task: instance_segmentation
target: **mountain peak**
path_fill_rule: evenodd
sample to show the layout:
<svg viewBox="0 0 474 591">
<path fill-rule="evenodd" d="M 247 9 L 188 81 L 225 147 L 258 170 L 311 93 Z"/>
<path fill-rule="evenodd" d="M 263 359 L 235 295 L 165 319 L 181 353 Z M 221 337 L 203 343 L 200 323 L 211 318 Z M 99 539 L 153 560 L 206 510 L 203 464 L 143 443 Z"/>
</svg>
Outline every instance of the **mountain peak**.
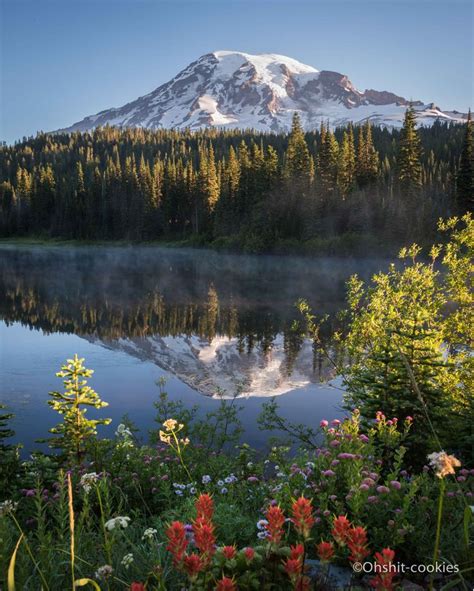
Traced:
<svg viewBox="0 0 474 591">
<path fill-rule="evenodd" d="M 327 120 L 334 127 L 346 124 L 351 121 L 356 124 L 369 120 L 375 123 L 395 128 L 402 124 L 405 109 L 410 102 L 414 105 L 420 122 L 428 125 L 437 120 L 462 121 L 456 112 L 444 112 L 420 101 L 412 102 L 391 92 L 373 90 L 359 91 L 346 75 L 331 71 L 319 70 L 286 56 L 272 53 L 252 54 L 239 51 L 219 50 L 204 55 L 189 65 L 169 81 L 150 93 L 120 108 L 109 109 L 84 119 L 63 131 L 84 131 L 108 124 L 121 127 L 178 128 L 200 129 L 205 127 L 246 128 L 269 132 L 287 132 L 290 128 L 293 114 L 297 111 L 306 130 L 314 129 Z"/>
</svg>

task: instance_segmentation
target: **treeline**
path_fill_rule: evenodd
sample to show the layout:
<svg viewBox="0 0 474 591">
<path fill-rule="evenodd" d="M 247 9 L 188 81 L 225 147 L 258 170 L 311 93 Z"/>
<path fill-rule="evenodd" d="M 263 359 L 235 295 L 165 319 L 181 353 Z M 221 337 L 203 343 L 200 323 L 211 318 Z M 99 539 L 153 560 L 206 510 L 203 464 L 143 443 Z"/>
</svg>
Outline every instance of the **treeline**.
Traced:
<svg viewBox="0 0 474 591">
<path fill-rule="evenodd" d="M 473 169 L 472 158 L 472 124 L 452 125 L 436 122 L 432 127 L 416 129 L 415 112 L 409 108 L 402 130 L 390 130 L 368 124 L 358 127 L 349 126 L 332 131 L 324 124 L 319 131 L 304 133 L 296 114 L 290 135 L 265 134 L 241 131 L 189 131 L 101 128 L 89 133 L 41 134 L 0 149 L 0 231 L 3 236 L 28 235 L 82 239 L 120 239 L 141 240 L 198 238 L 204 242 L 219 241 L 261 251 L 284 241 L 311 241 L 335 235 L 376 233 L 380 237 L 399 240 L 426 235 L 439 217 L 472 208 Z"/>
</svg>

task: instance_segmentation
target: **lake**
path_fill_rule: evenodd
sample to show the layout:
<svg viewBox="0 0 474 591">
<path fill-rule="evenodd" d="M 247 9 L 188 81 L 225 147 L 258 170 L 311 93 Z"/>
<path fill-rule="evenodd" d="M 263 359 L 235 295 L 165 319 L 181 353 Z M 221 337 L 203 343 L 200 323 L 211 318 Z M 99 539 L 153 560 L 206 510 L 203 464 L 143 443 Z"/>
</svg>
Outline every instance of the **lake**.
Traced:
<svg viewBox="0 0 474 591">
<path fill-rule="evenodd" d="M 157 379 L 166 378 L 166 390 L 172 400 L 181 399 L 187 406 L 198 405 L 203 413 L 217 407 L 219 397 L 239 396 L 245 441 L 261 449 L 270 435 L 257 429 L 256 418 L 263 402 L 276 395 L 282 414 L 289 420 L 316 426 L 320 420 L 342 415 L 340 382 L 325 359 L 315 354 L 311 342 L 302 338 L 297 326 L 301 319 L 295 304 L 300 297 L 308 301 L 317 315 L 335 315 L 344 307 L 345 283 L 354 272 L 368 279 L 373 273 L 387 267 L 388 261 L 380 259 L 333 258 L 315 259 L 293 257 L 220 254 L 212 251 L 155 247 L 19 246 L 4 244 L 0 248 L 0 399 L 15 415 L 12 426 L 16 433 L 14 440 L 23 442 L 25 452 L 42 447 L 34 441 L 47 435 L 47 430 L 59 420 L 47 404 L 49 391 L 60 389 L 63 383 L 54 375 L 64 361 L 75 353 L 86 359 L 86 366 L 95 370 L 89 384 L 111 405 L 100 414 L 114 419 L 112 425 L 101 429 L 101 434 L 111 435 L 125 413 L 139 428 L 144 440 L 150 428 L 155 428 L 153 403 L 158 397 Z M 324 336 L 330 340 L 331 322 Z"/>
</svg>

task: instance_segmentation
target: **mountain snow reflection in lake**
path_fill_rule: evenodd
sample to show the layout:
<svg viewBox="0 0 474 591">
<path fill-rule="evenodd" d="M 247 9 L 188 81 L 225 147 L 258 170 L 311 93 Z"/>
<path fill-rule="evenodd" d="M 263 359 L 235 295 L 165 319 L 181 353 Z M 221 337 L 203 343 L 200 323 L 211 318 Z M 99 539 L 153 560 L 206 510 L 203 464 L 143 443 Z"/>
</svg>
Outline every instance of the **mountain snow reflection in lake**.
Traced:
<svg viewBox="0 0 474 591">
<path fill-rule="evenodd" d="M 215 408 L 218 391 L 229 397 L 239 394 L 247 442 L 261 447 L 269 435 L 256 429 L 256 416 L 263 400 L 278 394 L 281 411 L 290 420 L 317 425 L 321 419 L 339 415 L 341 391 L 319 381 L 334 377 L 324 359 L 313 354 L 312 344 L 301 337 L 301 331 L 294 328 L 299 316 L 294 303 L 300 298 L 307 299 L 317 314 L 336 313 L 344 304 L 345 282 L 354 271 L 366 276 L 386 266 L 385 260 L 317 259 L 228 255 L 201 250 L 177 250 L 153 247 L 16 247 L 0 246 L 0 398 L 15 414 L 16 439 L 32 450 L 36 438 L 43 437 L 57 419 L 47 405 L 47 393 L 62 386 L 55 374 L 66 358 L 76 353 L 86 358 L 86 365 L 96 371 L 90 383 L 110 405 L 104 412 L 117 423 L 126 412 L 145 434 L 153 425 L 153 402 L 159 396 L 155 381 L 163 376 L 167 378 L 166 389 L 172 399 L 180 399 L 190 405 L 198 404 L 203 411 Z"/>
</svg>

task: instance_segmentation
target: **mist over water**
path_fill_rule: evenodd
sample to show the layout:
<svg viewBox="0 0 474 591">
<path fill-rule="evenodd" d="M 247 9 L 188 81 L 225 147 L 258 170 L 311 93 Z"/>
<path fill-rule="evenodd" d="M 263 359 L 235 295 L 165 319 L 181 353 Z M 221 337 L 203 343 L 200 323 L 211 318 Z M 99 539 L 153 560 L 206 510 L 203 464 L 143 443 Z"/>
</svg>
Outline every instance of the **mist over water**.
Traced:
<svg viewBox="0 0 474 591">
<path fill-rule="evenodd" d="M 171 249 L 158 247 L 18 246 L 2 245 L 0 249 L 0 400 L 15 412 L 16 439 L 25 443 L 27 449 L 35 448 L 34 439 L 44 436 L 57 419 L 46 404 L 48 391 L 62 387 L 55 374 L 65 359 L 76 353 L 86 358 L 86 366 L 95 369 L 91 384 L 110 405 L 103 413 L 113 418 L 115 427 L 126 412 L 142 430 L 144 438 L 153 424 L 153 402 L 159 394 L 154 381 L 165 375 L 169 397 L 200 406 L 203 411 L 215 408 L 217 392 L 242 396 L 242 417 L 248 442 L 261 447 L 268 435 L 257 430 L 255 420 L 262 401 L 276 394 L 284 415 L 293 420 L 316 425 L 321 418 L 337 416 L 342 393 L 328 385 L 335 377 L 323 359 L 315 357 L 311 343 L 301 337 L 296 324 L 300 319 L 294 303 L 302 297 L 308 301 L 317 315 L 334 315 L 344 307 L 345 283 L 354 272 L 366 279 L 389 264 L 385 259 L 325 258 L 312 259 L 295 257 L 231 255 L 205 250 Z M 333 324 L 329 322 L 326 336 L 329 340 Z"/>
</svg>

